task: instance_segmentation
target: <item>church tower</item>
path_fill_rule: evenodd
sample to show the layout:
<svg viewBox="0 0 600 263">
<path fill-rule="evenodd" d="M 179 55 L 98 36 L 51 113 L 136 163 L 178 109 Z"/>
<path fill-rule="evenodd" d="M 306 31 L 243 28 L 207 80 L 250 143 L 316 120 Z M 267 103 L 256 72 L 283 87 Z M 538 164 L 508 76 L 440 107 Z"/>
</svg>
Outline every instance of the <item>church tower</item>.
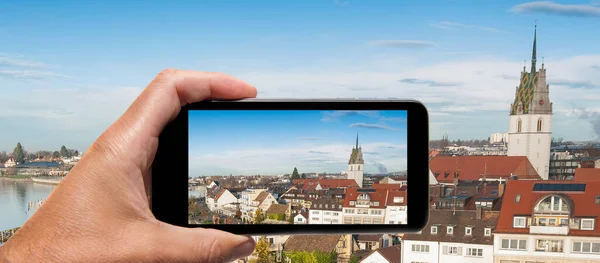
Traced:
<svg viewBox="0 0 600 263">
<path fill-rule="evenodd" d="M 533 166 L 542 179 L 547 180 L 549 175 L 550 152 L 552 132 L 552 104 L 549 98 L 549 85 L 546 84 L 546 71 L 543 62 L 539 71 L 536 71 L 536 37 L 537 25 L 534 31 L 533 49 L 530 73 L 526 71 L 525 66 L 521 72 L 520 83 L 516 89 L 516 93 L 514 102 L 510 108 L 508 143 L 508 156 L 527 156 Z"/>
<path fill-rule="evenodd" d="M 352 152 L 348 164 L 347 179 L 354 179 L 357 183 L 359 187 L 363 188 L 364 165 L 363 155 L 362 150 L 358 143 L 358 135 L 357 133 L 356 142 L 356 146 L 352 150 Z"/>
</svg>

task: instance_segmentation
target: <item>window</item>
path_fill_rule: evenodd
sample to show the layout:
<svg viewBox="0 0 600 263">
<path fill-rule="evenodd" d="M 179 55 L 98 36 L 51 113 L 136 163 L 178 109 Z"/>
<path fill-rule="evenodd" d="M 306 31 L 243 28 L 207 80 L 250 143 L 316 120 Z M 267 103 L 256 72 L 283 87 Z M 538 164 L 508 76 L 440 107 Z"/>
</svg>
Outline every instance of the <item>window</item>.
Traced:
<svg viewBox="0 0 600 263">
<path fill-rule="evenodd" d="M 600 243 L 584 242 L 575 241 L 572 246 L 572 250 L 573 252 L 582 253 L 595 253 L 600 254 Z"/>
<path fill-rule="evenodd" d="M 355 201 L 350 201 L 350 205 L 353 206 L 355 205 Z"/>
<path fill-rule="evenodd" d="M 564 201 L 561 197 L 554 195 L 545 198 L 537 204 L 533 211 L 543 213 L 565 214 L 569 212 L 569 208 L 566 201 Z"/>
<path fill-rule="evenodd" d="M 520 261 L 516 260 L 517 261 L 513 260 L 501 260 L 500 263 L 520 263 Z"/>
<path fill-rule="evenodd" d="M 581 230 L 594 230 L 594 219 L 581 219 Z"/>
<path fill-rule="evenodd" d="M 454 255 L 462 255 L 462 247 L 452 246 L 443 246 L 443 250 L 442 252 L 443 254 Z"/>
<path fill-rule="evenodd" d="M 377 201 L 375 201 L 374 204 L 374 206 L 379 206 L 379 202 Z"/>
<path fill-rule="evenodd" d="M 411 248 L 412 252 L 418 252 L 429 253 L 429 245 L 415 244 L 413 244 Z"/>
<path fill-rule="evenodd" d="M 340 214 L 337 212 L 333 212 L 333 216 L 337 216 Z"/>
<path fill-rule="evenodd" d="M 453 233 L 453 226 L 448 226 L 447 229 L 447 233 L 448 235 L 452 235 Z"/>
<path fill-rule="evenodd" d="M 517 125 L 517 132 L 518 132 L 520 133 L 522 129 L 522 121 L 520 120 L 518 120 Z"/>
<path fill-rule="evenodd" d="M 537 131 L 542 131 L 542 119 L 539 119 L 537 122 Z"/>
<path fill-rule="evenodd" d="M 518 228 L 525 228 L 526 226 L 526 218 L 524 217 L 514 217 L 513 222 L 513 227 Z"/>
<path fill-rule="evenodd" d="M 315 217 L 311 218 L 312 221 L 319 221 L 319 218 Z"/>
<path fill-rule="evenodd" d="M 526 250 L 527 248 L 527 240 L 509 239 L 502 239 L 501 242 L 501 249 L 520 250 Z"/>
<path fill-rule="evenodd" d="M 595 198 L 595 204 L 600 204 L 600 195 L 597 195 Z"/>
<path fill-rule="evenodd" d="M 517 194 L 515 197 L 515 203 L 519 203 L 521 199 L 521 194 Z"/>
<path fill-rule="evenodd" d="M 432 226 L 431 229 L 431 234 L 437 234 L 438 230 L 437 232 L 438 229 L 437 226 Z"/>
<path fill-rule="evenodd" d="M 484 233 L 485 236 L 491 236 L 491 228 L 485 228 Z"/>
<path fill-rule="evenodd" d="M 298 217 L 296 221 L 298 222 L 302 222 L 303 220 L 303 218 L 302 217 Z"/>
<path fill-rule="evenodd" d="M 472 235 L 472 227 L 466 227 L 465 230 L 465 235 L 470 235 L 468 236 Z"/>
<path fill-rule="evenodd" d="M 480 257 L 484 256 L 483 255 L 483 249 L 479 248 L 468 248 L 467 251 L 467 256 Z"/>
<path fill-rule="evenodd" d="M 537 240 L 536 243 L 536 251 L 543 252 L 563 252 L 563 241 L 559 240 Z"/>
</svg>

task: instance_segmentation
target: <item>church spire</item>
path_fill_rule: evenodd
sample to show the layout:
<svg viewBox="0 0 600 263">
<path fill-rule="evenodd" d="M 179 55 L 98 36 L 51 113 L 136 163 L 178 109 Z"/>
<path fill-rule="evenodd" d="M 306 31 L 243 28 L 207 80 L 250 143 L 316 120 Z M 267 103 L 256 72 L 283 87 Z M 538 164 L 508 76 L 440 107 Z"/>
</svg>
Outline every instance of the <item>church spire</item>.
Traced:
<svg viewBox="0 0 600 263">
<path fill-rule="evenodd" d="M 531 69 L 531 74 L 535 74 L 536 70 L 536 38 L 537 24 L 537 20 L 534 29 L 534 39 L 533 44 L 532 59 L 531 64 L 532 62 Z"/>
<path fill-rule="evenodd" d="M 359 148 L 358 143 L 358 133 L 357 131 L 356 144 L 356 149 L 358 149 Z"/>
</svg>

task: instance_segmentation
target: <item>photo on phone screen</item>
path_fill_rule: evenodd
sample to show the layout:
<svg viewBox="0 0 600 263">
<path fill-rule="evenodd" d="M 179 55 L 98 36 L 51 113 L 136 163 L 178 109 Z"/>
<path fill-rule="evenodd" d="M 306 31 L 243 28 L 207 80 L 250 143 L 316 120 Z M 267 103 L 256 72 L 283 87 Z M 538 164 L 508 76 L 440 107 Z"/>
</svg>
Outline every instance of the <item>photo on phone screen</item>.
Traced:
<svg viewBox="0 0 600 263">
<path fill-rule="evenodd" d="M 407 110 L 190 110 L 188 114 L 188 177 L 189 224 L 407 224 Z"/>
</svg>

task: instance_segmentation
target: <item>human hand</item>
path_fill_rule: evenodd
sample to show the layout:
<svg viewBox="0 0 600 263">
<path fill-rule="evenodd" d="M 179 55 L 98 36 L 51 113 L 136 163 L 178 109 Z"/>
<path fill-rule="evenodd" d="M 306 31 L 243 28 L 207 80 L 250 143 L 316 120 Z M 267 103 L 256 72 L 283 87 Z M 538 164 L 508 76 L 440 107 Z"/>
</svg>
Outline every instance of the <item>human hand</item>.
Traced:
<svg viewBox="0 0 600 263">
<path fill-rule="evenodd" d="M 225 74 L 174 70 L 163 70 L 147 87 L 120 118 L 105 131 L 92 145 L 78 163 L 49 196 L 42 207 L 0 249 L 0 262 L 228 262 L 252 253 L 256 244 L 251 237 L 240 236 L 212 229 L 186 228 L 166 224 L 155 219 L 149 208 L 149 191 L 151 176 L 151 167 L 158 145 L 158 137 L 164 127 L 178 115 L 182 106 L 208 98 L 229 99 L 251 98 L 257 96 L 256 88 Z"/>
</svg>

